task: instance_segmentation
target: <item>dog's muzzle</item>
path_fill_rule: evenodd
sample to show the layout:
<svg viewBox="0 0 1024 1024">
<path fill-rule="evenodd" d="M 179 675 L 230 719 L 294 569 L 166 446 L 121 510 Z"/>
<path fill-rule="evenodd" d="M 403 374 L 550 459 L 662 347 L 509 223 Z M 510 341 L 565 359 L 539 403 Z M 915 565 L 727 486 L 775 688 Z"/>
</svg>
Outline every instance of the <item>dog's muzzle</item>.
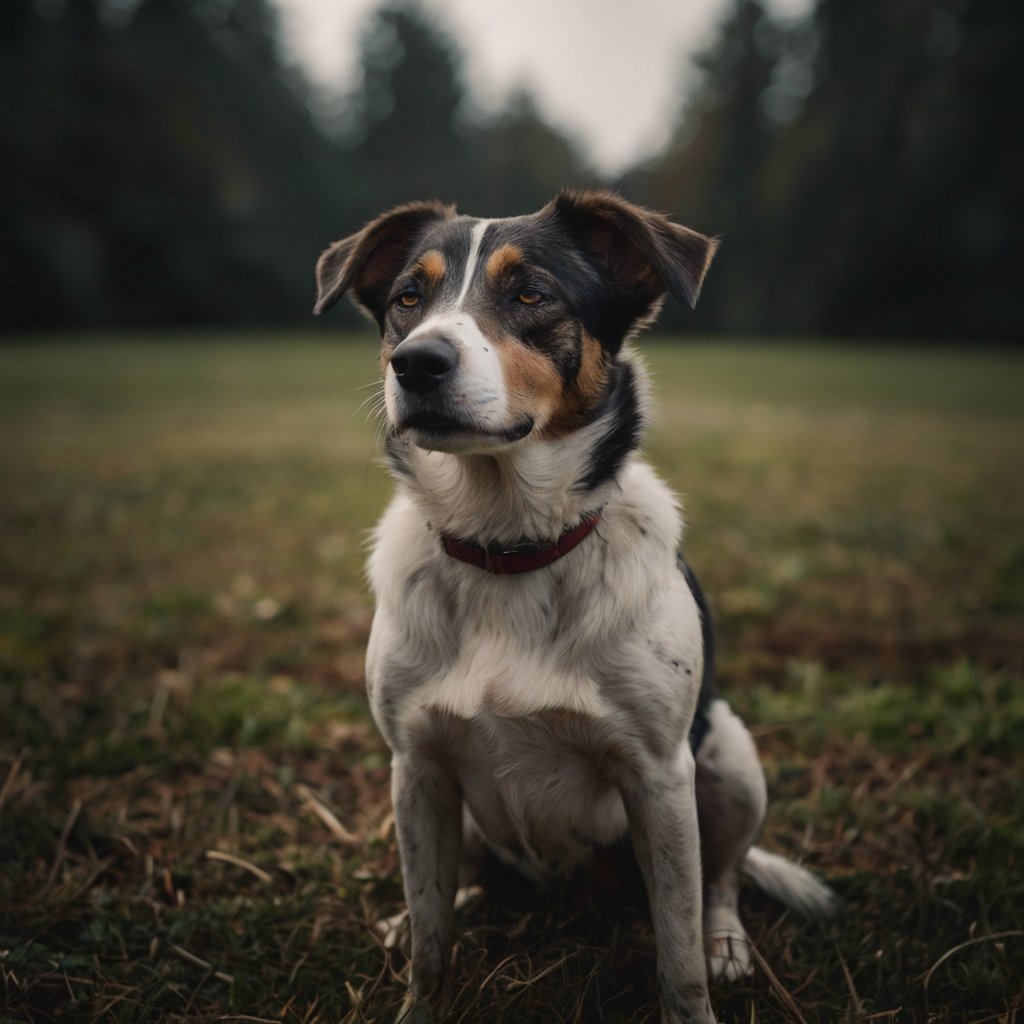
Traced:
<svg viewBox="0 0 1024 1024">
<path fill-rule="evenodd" d="M 432 334 L 406 340 L 397 347 L 390 358 L 390 364 L 402 389 L 420 395 L 435 391 L 458 366 L 458 351 L 448 339 L 441 335 Z"/>
</svg>

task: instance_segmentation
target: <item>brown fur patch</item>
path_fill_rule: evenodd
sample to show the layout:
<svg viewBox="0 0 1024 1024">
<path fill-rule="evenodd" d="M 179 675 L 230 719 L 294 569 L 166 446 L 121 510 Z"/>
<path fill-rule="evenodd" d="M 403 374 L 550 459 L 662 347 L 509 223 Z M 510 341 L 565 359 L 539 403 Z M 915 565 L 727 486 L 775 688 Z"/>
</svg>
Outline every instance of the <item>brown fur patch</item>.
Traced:
<svg viewBox="0 0 1024 1024">
<path fill-rule="evenodd" d="M 432 249 L 424 253 L 417 262 L 416 267 L 422 274 L 428 286 L 433 289 L 439 286 L 446 273 L 446 265 L 443 255 L 440 251 Z"/>
<path fill-rule="evenodd" d="M 505 335 L 495 339 L 500 353 L 512 421 L 528 414 L 541 426 L 542 437 L 551 438 L 564 436 L 584 424 L 601 399 L 607 380 L 607 356 L 599 341 L 584 332 L 581 341 L 581 359 L 578 374 L 566 385 L 555 364 L 543 353 L 527 346 L 513 336 Z"/>
<path fill-rule="evenodd" d="M 581 355 L 580 366 L 577 376 L 563 392 L 556 409 L 545 430 L 545 435 L 555 437 L 562 436 L 577 428 L 588 419 L 590 414 L 600 401 L 607 382 L 607 356 L 603 347 L 597 339 L 584 332 L 581 339 Z"/>
<path fill-rule="evenodd" d="M 395 346 L 386 341 L 383 341 L 380 353 L 380 373 L 382 378 L 385 377 L 390 361 L 391 354 L 393 353 Z"/>
<path fill-rule="evenodd" d="M 540 352 L 525 345 L 517 339 L 507 335 L 497 340 L 511 415 L 510 423 L 529 414 L 537 423 L 546 424 L 556 413 L 562 397 L 562 381 L 554 364 Z"/>
<path fill-rule="evenodd" d="M 498 248 L 488 259 L 485 268 L 485 272 L 488 280 L 491 284 L 498 282 L 513 269 L 524 260 L 523 252 L 516 245 L 506 244 Z"/>
</svg>

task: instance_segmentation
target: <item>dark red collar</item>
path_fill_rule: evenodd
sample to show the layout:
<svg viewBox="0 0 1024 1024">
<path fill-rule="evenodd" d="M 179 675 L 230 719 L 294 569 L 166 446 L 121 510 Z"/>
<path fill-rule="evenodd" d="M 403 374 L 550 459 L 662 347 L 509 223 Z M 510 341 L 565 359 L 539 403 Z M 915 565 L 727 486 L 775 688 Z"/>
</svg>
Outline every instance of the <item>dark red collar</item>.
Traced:
<svg viewBox="0 0 1024 1024">
<path fill-rule="evenodd" d="M 553 542 L 524 542 L 510 546 L 492 545 L 485 547 L 446 535 L 442 536 L 443 548 L 449 556 L 493 574 L 518 574 L 532 571 L 549 565 L 567 554 L 592 532 L 601 518 L 601 509 L 585 516 L 578 525 L 567 530 Z"/>
</svg>

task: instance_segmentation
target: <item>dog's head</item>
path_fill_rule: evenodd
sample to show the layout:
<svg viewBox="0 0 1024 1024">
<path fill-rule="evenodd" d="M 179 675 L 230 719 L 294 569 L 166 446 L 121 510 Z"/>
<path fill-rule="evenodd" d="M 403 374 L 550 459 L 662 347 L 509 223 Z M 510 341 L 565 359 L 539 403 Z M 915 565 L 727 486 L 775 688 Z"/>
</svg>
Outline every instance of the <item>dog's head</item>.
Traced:
<svg viewBox="0 0 1024 1024">
<path fill-rule="evenodd" d="M 529 437 L 560 438 L 596 418 L 610 390 L 614 366 L 624 340 L 654 320 L 667 292 L 693 306 L 715 249 L 715 241 L 606 191 L 565 192 L 532 216 L 486 221 L 457 215 L 455 208 L 436 202 L 413 203 L 385 213 L 356 234 L 331 245 L 318 260 L 316 314 L 325 311 L 348 290 L 381 329 L 386 408 L 393 428 L 421 448 L 454 452 L 481 451 L 513 444 Z"/>
</svg>

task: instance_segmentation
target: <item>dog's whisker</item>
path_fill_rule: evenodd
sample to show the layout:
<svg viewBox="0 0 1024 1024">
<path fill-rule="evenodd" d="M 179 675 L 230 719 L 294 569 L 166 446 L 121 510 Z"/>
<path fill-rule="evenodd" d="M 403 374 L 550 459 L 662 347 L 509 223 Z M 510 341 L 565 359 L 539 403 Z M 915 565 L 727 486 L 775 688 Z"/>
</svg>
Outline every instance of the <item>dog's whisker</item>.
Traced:
<svg viewBox="0 0 1024 1024">
<path fill-rule="evenodd" d="M 387 407 L 385 401 L 382 397 L 376 396 L 373 399 L 363 403 L 360 407 L 360 411 L 366 410 L 369 413 L 376 416 Z"/>
<path fill-rule="evenodd" d="M 358 412 L 365 412 L 364 418 L 364 422 L 370 422 L 368 420 L 378 418 L 382 410 L 376 400 L 372 403 L 365 403 L 359 407 Z"/>
<path fill-rule="evenodd" d="M 373 444 L 375 449 L 379 450 L 383 448 L 387 433 L 388 424 L 383 421 L 379 421 L 376 429 L 374 433 Z"/>
<path fill-rule="evenodd" d="M 358 407 L 357 411 L 367 410 L 367 414 L 363 422 L 368 422 L 372 418 L 379 418 L 386 409 L 386 397 L 382 383 L 376 392 L 365 399 Z"/>
</svg>

